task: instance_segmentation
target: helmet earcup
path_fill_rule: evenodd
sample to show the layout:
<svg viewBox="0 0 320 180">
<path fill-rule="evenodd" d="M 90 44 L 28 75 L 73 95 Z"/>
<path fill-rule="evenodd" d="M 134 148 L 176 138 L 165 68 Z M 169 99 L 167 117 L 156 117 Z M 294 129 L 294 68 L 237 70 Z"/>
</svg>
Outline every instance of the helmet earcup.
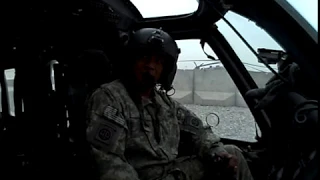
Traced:
<svg viewBox="0 0 320 180">
<path fill-rule="evenodd" d="M 174 64 L 173 64 L 169 71 L 164 71 L 159 81 L 159 84 L 161 84 L 162 89 L 166 91 L 170 91 L 173 87 L 172 85 L 177 71 L 177 67 L 176 63 Z"/>
</svg>

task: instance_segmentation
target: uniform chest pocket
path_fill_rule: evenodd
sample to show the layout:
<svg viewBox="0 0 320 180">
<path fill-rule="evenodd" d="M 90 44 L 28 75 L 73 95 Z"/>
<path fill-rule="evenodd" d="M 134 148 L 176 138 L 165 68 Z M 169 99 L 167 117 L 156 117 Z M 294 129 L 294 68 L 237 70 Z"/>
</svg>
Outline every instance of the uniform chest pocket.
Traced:
<svg viewBox="0 0 320 180">
<path fill-rule="evenodd" d="M 180 133 L 179 125 L 177 117 L 175 112 L 171 109 L 163 109 L 163 111 L 159 113 L 159 117 L 162 133 L 170 138 L 175 139 L 179 137 Z"/>
<path fill-rule="evenodd" d="M 178 120 L 175 113 L 172 109 L 167 109 L 163 111 L 161 117 L 161 121 L 160 126 L 161 124 L 162 143 L 163 147 L 170 157 L 175 157 L 178 153 L 178 148 L 180 140 L 180 130 Z"/>
<path fill-rule="evenodd" d="M 137 117 L 132 117 L 128 118 L 128 124 L 129 134 L 130 138 L 135 138 L 133 137 L 139 136 L 144 133 L 143 132 L 142 121 L 139 116 L 135 116 Z"/>
</svg>

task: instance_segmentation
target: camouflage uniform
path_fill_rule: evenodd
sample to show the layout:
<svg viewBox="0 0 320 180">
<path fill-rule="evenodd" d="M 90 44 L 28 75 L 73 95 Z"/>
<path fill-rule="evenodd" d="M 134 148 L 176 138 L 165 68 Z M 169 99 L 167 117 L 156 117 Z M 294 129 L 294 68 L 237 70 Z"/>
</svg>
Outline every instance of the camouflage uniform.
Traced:
<svg viewBox="0 0 320 180">
<path fill-rule="evenodd" d="M 107 180 L 163 180 L 186 179 L 198 180 L 203 179 L 205 171 L 203 164 L 200 160 L 206 157 L 210 153 L 226 151 L 226 149 L 219 141 L 219 137 L 212 133 L 211 129 L 204 127 L 201 120 L 193 113 L 161 92 L 155 91 L 155 95 L 151 100 L 147 99 L 142 99 L 138 106 L 130 97 L 125 87 L 119 79 L 108 84 L 103 85 L 97 90 L 93 94 L 88 103 L 88 115 L 89 125 L 87 131 L 87 136 L 89 141 L 92 145 L 93 153 L 99 165 L 100 179 Z M 185 135 L 182 136 L 183 133 L 188 135 L 191 141 L 194 152 L 194 156 L 178 157 L 178 148 Z M 238 156 L 240 165 L 244 170 L 238 174 L 246 179 L 250 180 L 251 176 L 247 166 L 240 152 L 236 152 L 235 148 L 226 148 L 231 150 L 230 152 Z"/>
</svg>

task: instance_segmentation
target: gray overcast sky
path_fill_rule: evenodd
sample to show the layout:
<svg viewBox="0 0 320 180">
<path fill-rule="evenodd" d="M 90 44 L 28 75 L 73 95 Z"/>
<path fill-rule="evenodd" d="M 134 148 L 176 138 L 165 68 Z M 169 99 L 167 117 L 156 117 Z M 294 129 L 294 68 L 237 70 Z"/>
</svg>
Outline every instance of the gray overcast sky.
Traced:
<svg viewBox="0 0 320 180">
<path fill-rule="evenodd" d="M 193 12 L 197 9 L 198 5 L 197 0 L 131 0 L 144 17 L 154 17 L 184 14 Z M 234 13 L 230 12 L 226 16 L 226 17 L 248 42 L 255 49 L 259 48 L 282 49 L 265 31 L 258 27 L 252 22 Z M 217 23 L 219 29 L 223 34 L 235 50 L 235 51 L 243 62 L 262 66 L 262 64 L 258 63 L 256 58 L 230 28 L 226 23 L 221 20 Z M 318 0 L 286 0 L 292 5 L 305 17 L 314 28 L 318 30 Z M 183 40 L 177 42 L 182 51 L 179 60 L 207 60 L 207 58 L 204 54 L 199 44 L 199 40 Z M 178 62 L 179 69 L 191 69 L 195 67 L 194 62 Z M 214 54 L 208 46 L 206 46 L 205 51 L 209 54 Z M 247 65 L 247 70 L 255 71 L 257 67 L 253 68 Z M 258 70 L 268 71 L 266 68 L 262 67 Z M 209 62 L 196 62 L 198 65 L 202 63 L 207 63 Z"/>
</svg>

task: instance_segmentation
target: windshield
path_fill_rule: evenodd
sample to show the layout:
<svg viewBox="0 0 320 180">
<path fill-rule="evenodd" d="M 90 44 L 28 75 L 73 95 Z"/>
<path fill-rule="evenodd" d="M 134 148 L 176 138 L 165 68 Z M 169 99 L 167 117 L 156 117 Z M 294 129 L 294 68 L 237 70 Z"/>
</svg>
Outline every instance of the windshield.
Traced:
<svg viewBox="0 0 320 180">
<path fill-rule="evenodd" d="M 130 0 L 136 7 L 140 12 L 144 18 L 145 18 L 168 16 L 186 14 L 191 13 L 197 10 L 198 6 L 198 0 L 174 0 L 176 1 L 168 0 Z M 311 24 L 313 28 L 315 28 L 318 32 L 318 0 L 285 0 L 290 4 Z"/>
<path fill-rule="evenodd" d="M 314 28 L 318 31 L 318 0 L 287 0 L 287 2 L 295 8 L 311 25 Z"/>
<path fill-rule="evenodd" d="M 131 1 L 136 7 L 140 12 L 144 18 L 158 17 L 167 16 L 179 15 L 191 13 L 196 11 L 198 7 L 198 2 L 195 0 L 131 0 Z"/>
</svg>

